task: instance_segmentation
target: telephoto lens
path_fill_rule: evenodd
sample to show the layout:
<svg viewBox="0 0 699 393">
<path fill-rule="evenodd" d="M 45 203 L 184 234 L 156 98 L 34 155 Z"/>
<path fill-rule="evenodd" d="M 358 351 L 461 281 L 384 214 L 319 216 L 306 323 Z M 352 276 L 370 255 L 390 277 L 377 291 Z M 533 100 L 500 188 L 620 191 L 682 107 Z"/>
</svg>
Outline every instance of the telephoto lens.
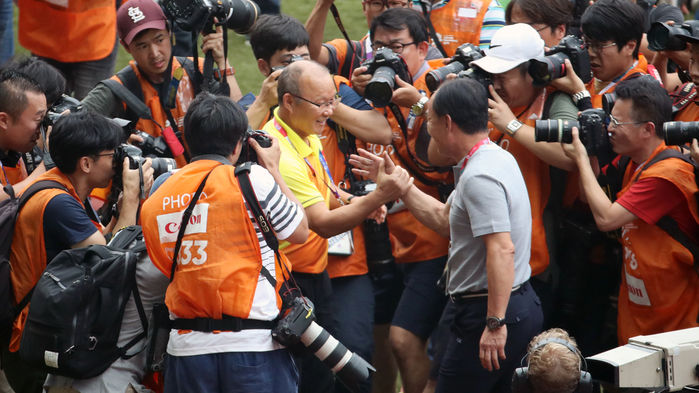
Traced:
<svg viewBox="0 0 699 393">
<path fill-rule="evenodd" d="M 687 122 L 674 121 L 670 122 L 663 123 L 663 132 L 666 145 L 683 145 L 687 143 L 691 143 L 692 139 L 699 139 L 699 122 Z"/>
<path fill-rule="evenodd" d="M 572 143 L 572 128 L 576 127 L 580 130 L 580 125 L 578 121 L 549 119 L 550 120 L 536 120 L 535 125 L 535 142 L 551 142 Z"/>
</svg>

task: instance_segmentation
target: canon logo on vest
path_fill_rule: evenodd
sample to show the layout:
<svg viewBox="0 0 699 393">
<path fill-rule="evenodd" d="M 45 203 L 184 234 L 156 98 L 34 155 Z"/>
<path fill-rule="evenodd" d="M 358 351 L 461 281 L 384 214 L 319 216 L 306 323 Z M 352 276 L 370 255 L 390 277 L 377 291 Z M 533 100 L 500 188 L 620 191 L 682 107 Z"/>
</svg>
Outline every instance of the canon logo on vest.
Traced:
<svg viewBox="0 0 699 393">
<path fill-rule="evenodd" d="M 179 211 L 173 213 L 158 215 L 157 218 L 159 237 L 161 243 L 167 243 L 176 242 L 182 219 L 183 211 Z M 203 233 L 207 232 L 208 213 L 209 203 L 200 203 L 195 206 L 193 210 L 185 231 L 185 235 Z"/>
</svg>

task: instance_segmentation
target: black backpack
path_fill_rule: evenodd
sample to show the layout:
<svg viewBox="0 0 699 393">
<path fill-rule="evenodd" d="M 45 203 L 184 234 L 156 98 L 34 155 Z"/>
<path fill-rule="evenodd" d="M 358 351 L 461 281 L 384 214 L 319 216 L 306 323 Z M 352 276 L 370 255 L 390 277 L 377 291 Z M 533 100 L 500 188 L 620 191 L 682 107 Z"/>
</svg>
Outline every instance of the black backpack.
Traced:
<svg viewBox="0 0 699 393">
<path fill-rule="evenodd" d="M 51 261 L 37 283 L 32 296 L 19 350 L 20 357 L 29 364 L 52 374 L 81 379 L 98 376 L 120 357 L 127 359 L 141 352 L 145 347 L 148 323 L 137 287 L 135 274 L 139 253 L 145 250 L 140 226 L 133 226 L 120 231 L 109 245 L 93 245 L 84 248 L 64 250 Z M 123 312 L 132 292 L 143 328 L 142 332 L 121 348 L 117 345 L 122 323 Z M 128 350 L 142 339 L 145 345 L 127 355 Z"/>
<path fill-rule="evenodd" d="M 15 197 L 13 188 L 9 185 L 5 186 L 4 191 L 11 197 L 0 203 L 0 345 L 7 348 L 11 334 L 13 322 L 18 314 L 26 305 L 32 292 L 27 295 L 16 305 L 10 278 L 11 269 L 10 260 L 10 251 L 15 223 L 20 210 L 33 195 L 42 190 L 56 188 L 67 191 L 64 186 L 57 182 L 49 180 L 43 180 L 35 183 L 22 193 L 20 198 Z"/>
</svg>

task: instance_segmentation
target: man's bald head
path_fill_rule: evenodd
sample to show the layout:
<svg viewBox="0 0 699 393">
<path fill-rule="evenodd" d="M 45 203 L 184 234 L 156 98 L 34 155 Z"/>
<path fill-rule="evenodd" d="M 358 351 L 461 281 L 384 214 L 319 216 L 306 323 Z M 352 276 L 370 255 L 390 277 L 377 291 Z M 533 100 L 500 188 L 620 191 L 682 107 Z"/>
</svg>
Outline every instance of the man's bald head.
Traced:
<svg viewBox="0 0 699 393">
<path fill-rule="evenodd" d="M 319 79 L 326 78 L 332 81 L 332 77 L 326 67 L 314 61 L 308 60 L 296 61 L 285 67 L 279 78 L 277 87 L 279 100 L 278 104 L 282 107 L 283 101 L 283 96 L 287 93 L 297 96 L 302 94 L 302 90 L 301 86 L 307 86 L 310 79 Z"/>
</svg>

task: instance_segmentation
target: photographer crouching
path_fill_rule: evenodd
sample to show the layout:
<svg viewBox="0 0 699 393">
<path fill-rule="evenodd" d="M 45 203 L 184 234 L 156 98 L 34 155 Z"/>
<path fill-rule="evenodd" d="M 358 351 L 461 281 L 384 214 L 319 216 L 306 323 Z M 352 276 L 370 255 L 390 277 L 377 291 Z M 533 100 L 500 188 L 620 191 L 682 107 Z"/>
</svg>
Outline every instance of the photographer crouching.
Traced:
<svg viewBox="0 0 699 393">
<path fill-rule="evenodd" d="M 62 116 L 57 122 L 50 136 L 49 151 L 56 167 L 39 176 L 24 192 L 29 193 L 37 182 L 44 180 L 53 181 L 49 189 L 42 189 L 32 196 L 22 209 L 15 224 L 10 259 L 12 267 L 11 278 L 15 301 L 18 305 L 28 295 L 39 279 L 48 263 L 62 250 L 85 247 L 94 244 L 106 244 L 105 236 L 114 228 L 118 229 L 135 224 L 140 201 L 139 196 L 148 192 L 154 176 L 150 161 L 146 158 L 138 168 L 132 170 L 130 159 L 122 156 L 121 161 L 117 163 L 120 129 L 112 121 L 85 109 Z M 18 392 L 41 392 L 46 374 L 27 365 L 19 357 L 17 353 L 28 310 L 28 300 L 14 323 L 9 352 L 3 347 L 3 368 L 11 386 Z M 114 220 L 107 229 L 103 228 L 87 199 L 93 188 L 107 186 L 116 174 L 115 168 L 120 168 L 123 187 L 119 218 Z"/>
<path fill-rule="evenodd" d="M 166 392 L 213 391 L 248 391 L 297 392 L 298 374 L 288 351 L 273 339 L 270 332 L 280 312 L 281 299 L 279 293 L 291 267 L 284 254 L 276 254 L 261 229 L 270 230 L 252 220 L 253 212 L 245 201 L 235 165 L 244 149 L 254 149 L 260 165 L 249 166 L 249 177 L 255 197 L 277 237 L 293 243 L 302 243 L 308 238 L 308 223 L 300 203 L 283 181 L 279 169 L 280 143 L 274 138 L 268 148 L 262 148 L 255 137 L 246 138 L 247 120 L 242 110 L 228 98 L 202 92 L 191 104 L 184 121 L 185 139 L 193 156 L 192 162 L 175 173 L 154 192 L 143 206 L 142 223 L 148 252 L 155 266 L 172 279 L 164 300 L 174 320 L 167 349 L 169 355 L 165 378 Z"/>
</svg>

